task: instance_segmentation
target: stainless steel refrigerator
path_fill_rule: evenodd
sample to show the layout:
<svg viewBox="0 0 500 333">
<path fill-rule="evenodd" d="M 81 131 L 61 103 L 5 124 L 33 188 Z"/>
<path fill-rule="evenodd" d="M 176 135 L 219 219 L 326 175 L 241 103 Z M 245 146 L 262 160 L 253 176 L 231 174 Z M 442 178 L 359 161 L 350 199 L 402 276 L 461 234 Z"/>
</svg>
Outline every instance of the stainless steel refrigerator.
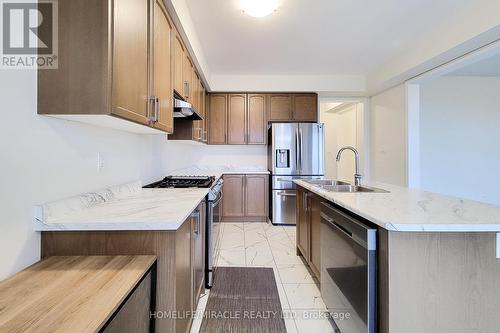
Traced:
<svg viewBox="0 0 500 333">
<path fill-rule="evenodd" d="M 296 187 L 292 180 L 299 178 L 314 179 L 323 178 L 324 174 L 324 141 L 323 124 L 311 123 L 274 123 L 269 127 L 268 136 L 268 169 L 271 173 L 271 180 L 270 184 L 271 188 L 270 195 L 271 209 L 269 209 L 270 219 L 273 224 L 288 224 L 292 225 L 296 224 L 296 208 L 297 198 Z"/>
</svg>

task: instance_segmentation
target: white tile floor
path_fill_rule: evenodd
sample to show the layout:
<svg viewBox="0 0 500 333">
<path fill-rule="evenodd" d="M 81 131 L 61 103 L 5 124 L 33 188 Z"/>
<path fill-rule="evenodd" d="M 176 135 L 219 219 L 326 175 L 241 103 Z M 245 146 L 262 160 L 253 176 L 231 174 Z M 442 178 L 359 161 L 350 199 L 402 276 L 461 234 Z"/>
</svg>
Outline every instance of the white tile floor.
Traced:
<svg viewBox="0 0 500 333">
<path fill-rule="evenodd" d="M 320 290 L 302 260 L 296 255 L 295 236 L 296 227 L 288 226 L 276 226 L 264 223 L 222 223 L 222 240 L 220 254 L 216 262 L 216 266 L 261 267 L 273 267 L 282 306 L 290 318 L 285 320 L 288 333 L 326 333 L 334 331 L 327 319 L 320 315 L 327 310 L 320 296 Z M 201 324 L 201 320 L 195 320 L 192 328 L 191 333 L 197 333 Z M 203 312 L 208 297 L 204 296 L 200 302 L 198 310 Z M 310 318 L 315 315 L 315 319 Z"/>
</svg>

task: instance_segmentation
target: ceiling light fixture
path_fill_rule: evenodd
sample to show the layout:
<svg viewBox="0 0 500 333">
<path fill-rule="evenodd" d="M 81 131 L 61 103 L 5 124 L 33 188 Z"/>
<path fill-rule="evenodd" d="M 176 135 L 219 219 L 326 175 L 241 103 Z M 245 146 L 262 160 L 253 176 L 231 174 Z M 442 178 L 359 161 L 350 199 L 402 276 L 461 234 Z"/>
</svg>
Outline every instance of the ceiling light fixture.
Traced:
<svg viewBox="0 0 500 333">
<path fill-rule="evenodd" d="M 279 4 L 279 0 L 241 0 L 241 5 L 243 12 L 251 16 L 259 18 L 267 16 L 271 14 L 277 10 Z"/>
</svg>

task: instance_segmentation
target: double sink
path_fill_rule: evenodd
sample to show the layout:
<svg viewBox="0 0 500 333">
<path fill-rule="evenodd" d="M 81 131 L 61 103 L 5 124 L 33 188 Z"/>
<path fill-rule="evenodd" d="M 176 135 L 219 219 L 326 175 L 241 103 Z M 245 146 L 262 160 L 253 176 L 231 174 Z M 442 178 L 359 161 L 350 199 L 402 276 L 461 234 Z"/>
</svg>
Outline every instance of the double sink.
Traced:
<svg viewBox="0 0 500 333">
<path fill-rule="evenodd" d="M 308 180 L 303 180 L 312 185 L 323 189 L 327 191 L 333 192 L 356 193 L 390 193 L 387 191 L 379 188 L 364 186 L 356 186 L 350 183 L 342 181 L 334 180 L 325 180 L 312 179 Z"/>
</svg>

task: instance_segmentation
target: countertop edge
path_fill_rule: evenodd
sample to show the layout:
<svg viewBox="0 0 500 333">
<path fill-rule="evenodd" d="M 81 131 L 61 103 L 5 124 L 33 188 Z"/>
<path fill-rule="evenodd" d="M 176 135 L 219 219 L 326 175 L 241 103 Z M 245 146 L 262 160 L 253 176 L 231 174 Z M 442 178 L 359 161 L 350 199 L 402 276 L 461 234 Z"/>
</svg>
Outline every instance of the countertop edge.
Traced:
<svg viewBox="0 0 500 333">
<path fill-rule="evenodd" d="M 500 224 L 466 224 L 468 223 L 460 224 L 453 223 L 447 224 L 440 223 L 432 224 L 419 223 L 411 224 L 402 224 L 386 222 L 375 219 L 359 210 L 343 203 L 339 201 L 326 196 L 321 190 L 314 186 L 306 183 L 302 180 L 294 180 L 297 186 L 299 186 L 312 192 L 326 200 L 335 204 L 349 211 L 354 214 L 367 220 L 390 232 L 401 232 L 424 233 L 474 233 L 478 232 L 485 233 L 500 233 Z M 361 193 L 358 195 L 366 195 L 365 193 Z"/>
</svg>

